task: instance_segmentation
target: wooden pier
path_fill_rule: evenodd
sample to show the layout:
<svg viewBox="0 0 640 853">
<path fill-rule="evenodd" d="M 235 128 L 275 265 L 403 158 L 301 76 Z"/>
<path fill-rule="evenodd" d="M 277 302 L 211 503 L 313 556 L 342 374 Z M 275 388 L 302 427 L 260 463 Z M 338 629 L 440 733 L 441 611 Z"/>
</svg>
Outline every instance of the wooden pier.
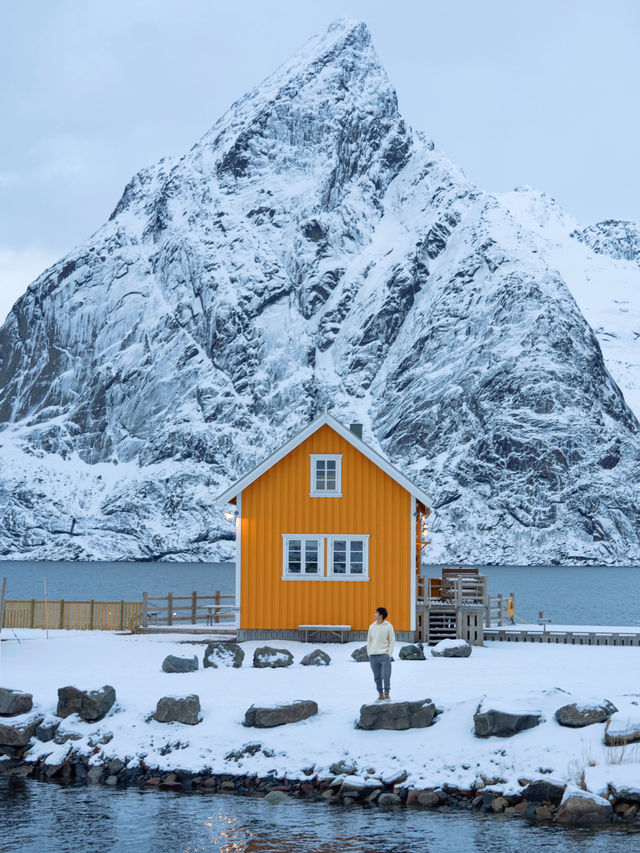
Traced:
<svg viewBox="0 0 640 853">
<path fill-rule="evenodd" d="M 482 645 L 486 642 L 539 643 L 602 646 L 640 646 L 640 627 L 555 625 L 540 612 L 537 623 L 516 623 L 514 594 L 488 594 L 488 577 L 479 574 L 478 569 L 462 568 L 443 568 L 441 578 L 420 578 L 418 584 L 417 616 L 418 640 L 432 645 L 443 639 L 463 638 L 472 645 Z"/>
<path fill-rule="evenodd" d="M 521 643 L 543 643 L 600 646 L 640 646 L 640 629 L 631 627 L 583 626 L 573 626 L 524 624 L 518 626 L 484 627 L 484 641 L 491 641 Z"/>
</svg>

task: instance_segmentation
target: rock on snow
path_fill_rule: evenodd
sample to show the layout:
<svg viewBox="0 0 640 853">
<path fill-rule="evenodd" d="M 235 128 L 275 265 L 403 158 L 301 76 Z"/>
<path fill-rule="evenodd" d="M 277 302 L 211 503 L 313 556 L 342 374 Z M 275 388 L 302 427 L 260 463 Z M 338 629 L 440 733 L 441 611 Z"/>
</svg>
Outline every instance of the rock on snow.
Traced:
<svg viewBox="0 0 640 853">
<path fill-rule="evenodd" d="M 516 563 L 584 560 L 626 564 L 640 560 L 638 420 L 627 402 L 635 398 L 640 345 L 610 288 L 640 294 L 637 229 L 632 223 L 601 223 L 586 229 L 562 214 L 553 200 L 527 190 L 496 197 L 474 186 L 422 133 L 408 128 L 364 24 L 340 19 L 229 109 L 181 159 L 161 161 L 133 176 L 106 225 L 40 276 L 15 305 L 0 332 L 0 556 L 38 559 L 212 559 L 231 556 L 234 533 L 212 498 L 326 407 L 340 420 L 363 422 L 366 437 L 435 497 L 429 559 Z"/>
</svg>

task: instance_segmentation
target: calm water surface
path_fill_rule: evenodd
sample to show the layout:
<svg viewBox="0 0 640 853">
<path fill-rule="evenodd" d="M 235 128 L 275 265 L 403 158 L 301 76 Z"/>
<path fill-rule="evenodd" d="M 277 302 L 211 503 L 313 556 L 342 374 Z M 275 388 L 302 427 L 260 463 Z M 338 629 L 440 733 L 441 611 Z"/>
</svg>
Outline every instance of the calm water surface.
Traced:
<svg viewBox="0 0 640 853">
<path fill-rule="evenodd" d="M 227 563 L 134 563 L 22 562 L 0 561 L 0 575 L 8 578 L 7 597 L 14 599 L 43 598 L 43 577 L 47 579 L 48 598 L 71 600 L 140 600 L 144 591 L 157 595 L 171 592 L 183 595 L 196 591 L 202 594 L 210 594 L 218 590 L 224 593 L 233 593 L 235 586 L 234 567 Z M 491 566 L 480 568 L 489 578 L 489 588 L 492 593 L 515 594 L 516 614 L 525 621 L 536 621 L 538 612 L 542 611 L 557 624 L 631 625 L 640 620 L 640 567 L 509 567 Z M 439 576 L 440 570 L 434 567 L 424 570 L 427 575 Z"/>
<path fill-rule="evenodd" d="M 533 826 L 518 819 L 458 811 L 421 812 L 412 810 L 387 811 L 337 807 L 300 801 L 271 806 L 263 800 L 220 795 L 178 794 L 132 790 L 115 791 L 103 788 L 64 788 L 54 784 L 2 779 L 0 783 L 0 853 L 53 853 L 122 851 L 160 853 L 307 853 L 477 853 L 519 853 L 559 851 L 566 853 L 611 853 L 620 849 L 632 853 L 640 850 L 640 834 L 618 827 L 597 830 L 568 830 L 550 826 Z"/>
</svg>

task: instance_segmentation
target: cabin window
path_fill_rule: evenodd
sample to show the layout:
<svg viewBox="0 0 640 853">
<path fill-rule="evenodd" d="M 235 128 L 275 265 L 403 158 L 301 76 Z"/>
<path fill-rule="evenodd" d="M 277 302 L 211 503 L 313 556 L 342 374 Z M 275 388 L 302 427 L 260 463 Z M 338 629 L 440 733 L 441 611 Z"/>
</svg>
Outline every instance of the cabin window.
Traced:
<svg viewBox="0 0 640 853">
<path fill-rule="evenodd" d="M 328 545 L 328 575 L 334 579 L 345 578 L 352 579 L 368 579 L 368 536 L 334 536 L 329 538 Z"/>
<path fill-rule="evenodd" d="M 310 497 L 341 497 L 341 468 L 342 454 L 330 455 L 310 454 Z"/>
<path fill-rule="evenodd" d="M 303 578 L 307 579 L 322 578 L 324 574 L 324 539 L 316 536 L 283 535 L 283 578 Z"/>
</svg>

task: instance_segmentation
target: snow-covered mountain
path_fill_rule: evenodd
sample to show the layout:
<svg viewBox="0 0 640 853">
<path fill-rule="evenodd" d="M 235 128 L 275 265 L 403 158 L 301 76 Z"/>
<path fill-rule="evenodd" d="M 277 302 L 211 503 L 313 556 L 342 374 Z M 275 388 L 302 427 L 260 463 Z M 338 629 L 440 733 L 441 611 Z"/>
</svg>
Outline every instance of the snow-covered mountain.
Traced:
<svg viewBox="0 0 640 853">
<path fill-rule="evenodd" d="M 144 170 L 131 180 L 110 219 L 97 233 L 38 278 L 14 307 L 0 333 L 0 555 L 19 558 L 140 559 L 210 559 L 230 555 L 233 530 L 213 501 L 216 494 L 326 407 L 342 422 L 363 421 L 366 438 L 436 497 L 429 561 L 634 563 L 640 561 L 640 448 L 638 372 L 640 352 L 633 327 L 640 275 L 636 225 L 609 222 L 583 229 L 545 196 L 526 189 L 498 197 L 479 190 L 422 133 L 409 129 L 398 112 L 396 95 L 361 23 L 339 19 L 227 112 L 183 158 Z"/>
</svg>

